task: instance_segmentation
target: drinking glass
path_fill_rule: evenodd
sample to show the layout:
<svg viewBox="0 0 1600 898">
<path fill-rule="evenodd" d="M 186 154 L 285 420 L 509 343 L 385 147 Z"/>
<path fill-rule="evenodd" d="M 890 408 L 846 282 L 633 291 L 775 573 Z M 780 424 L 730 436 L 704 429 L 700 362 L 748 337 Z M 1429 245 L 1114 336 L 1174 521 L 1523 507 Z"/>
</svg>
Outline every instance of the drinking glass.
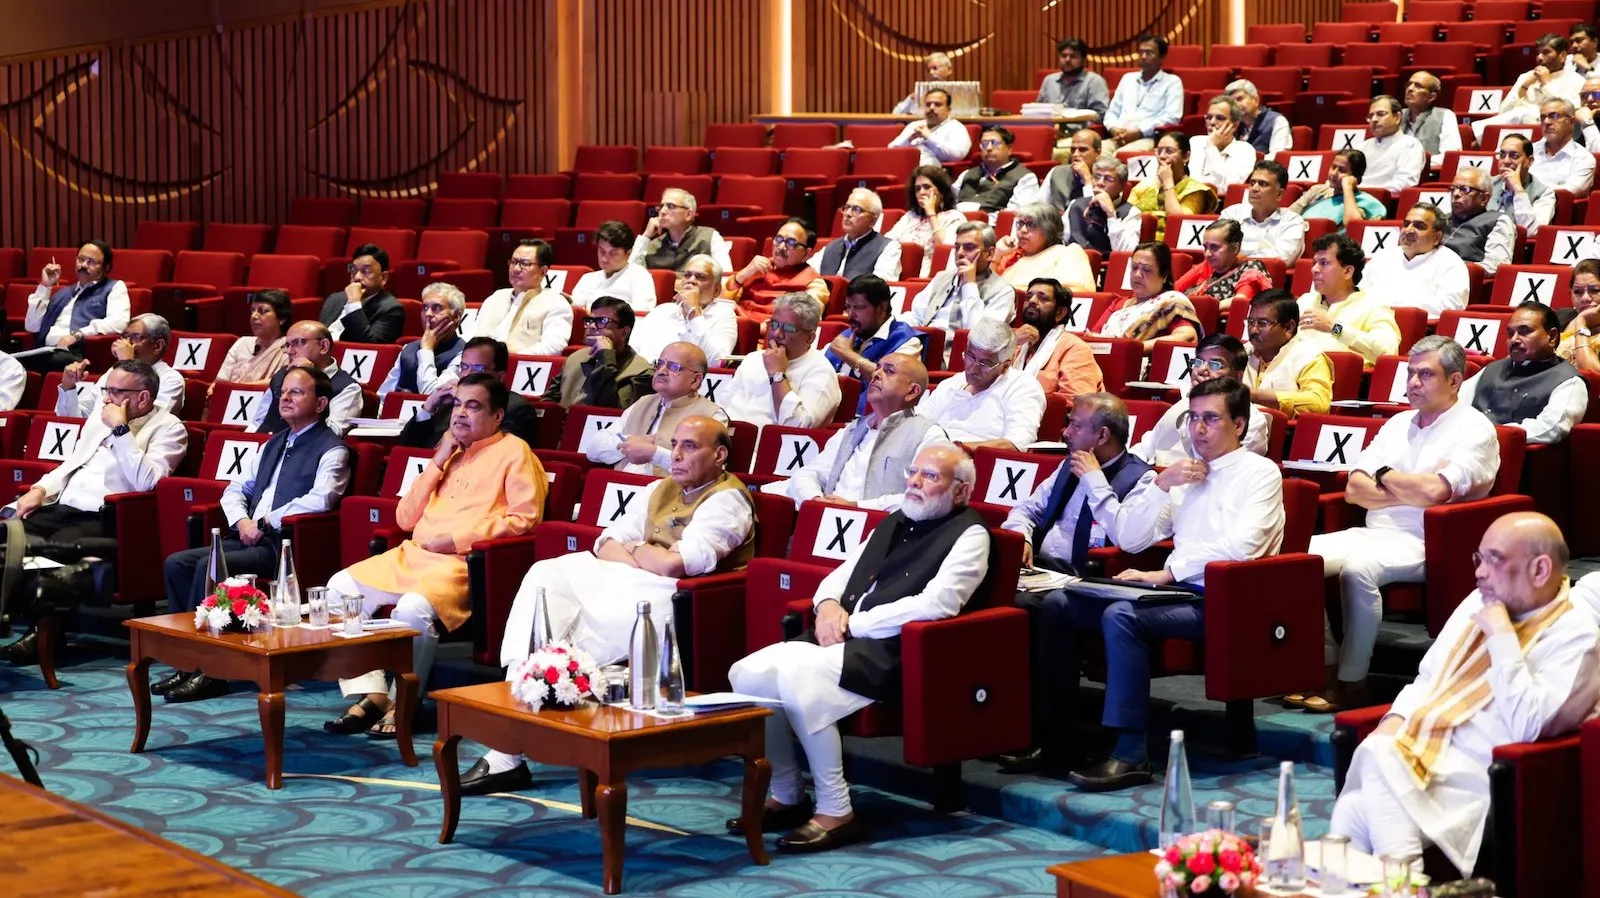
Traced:
<svg viewBox="0 0 1600 898">
<path fill-rule="evenodd" d="M 627 705 L 629 698 L 629 671 L 627 666 L 622 664 L 612 664 L 601 668 L 599 672 L 601 681 L 597 696 L 603 703 L 613 705 Z"/>
<path fill-rule="evenodd" d="M 1224 800 L 1211 801 L 1206 805 L 1204 823 L 1206 829 L 1214 829 L 1233 833 L 1236 820 L 1235 805 L 1231 802 Z"/>
<path fill-rule="evenodd" d="M 1320 852 L 1319 888 L 1324 896 L 1341 896 L 1347 893 L 1347 870 L 1349 846 L 1349 839 L 1345 836 L 1330 834 L 1324 836 L 1320 842 Z"/>
<path fill-rule="evenodd" d="M 343 632 L 349 636 L 356 636 L 362 634 L 363 602 L 361 595 L 341 596 L 341 605 L 343 613 Z"/>
<path fill-rule="evenodd" d="M 1415 892 L 1412 882 L 1412 866 L 1416 858 L 1410 855 L 1386 855 L 1380 857 L 1383 875 L 1383 898 L 1414 898 Z"/>
<path fill-rule="evenodd" d="M 329 624 L 328 591 L 326 587 L 313 587 L 308 590 L 308 598 L 310 621 L 311 626 L 321 628 Z"/>
</svg>

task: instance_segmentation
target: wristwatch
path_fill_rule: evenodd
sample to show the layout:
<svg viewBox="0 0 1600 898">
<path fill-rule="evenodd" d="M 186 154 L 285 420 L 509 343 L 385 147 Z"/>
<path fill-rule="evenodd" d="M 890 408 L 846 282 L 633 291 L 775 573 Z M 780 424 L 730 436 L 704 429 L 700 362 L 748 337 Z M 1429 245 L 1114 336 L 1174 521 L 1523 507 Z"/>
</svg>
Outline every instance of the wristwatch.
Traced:
<svg viewBox="0 0 1600 898">
<path fill-rule="evenodd" d="M 120 424 L 111 431 L 112 437 L 121 437 L 131 432 L 129 425 L 125 424 Z"/>
<path fill-rule="evenodd" d="M 1341 335 L 1344 329 L 1342 323 L 1334 323 L 1329 331 L 1333 336 L 1337 337 Z"/>
<path fill-rule="evenodd" d="M 786 373 L 780 372 L 776 373 L 770 374 L 768 378 L 770 385 L 776 385 L 786 380 Z"/>
<path fill-rule="evenodd" d="M 1381 489 L 1385 489 L 1383 482 L 1384 476 L 1392 470 L 1392 466 L 1381 466 L 1374 472 L 1373 477 L 1375 484 Z"/>
</svg>

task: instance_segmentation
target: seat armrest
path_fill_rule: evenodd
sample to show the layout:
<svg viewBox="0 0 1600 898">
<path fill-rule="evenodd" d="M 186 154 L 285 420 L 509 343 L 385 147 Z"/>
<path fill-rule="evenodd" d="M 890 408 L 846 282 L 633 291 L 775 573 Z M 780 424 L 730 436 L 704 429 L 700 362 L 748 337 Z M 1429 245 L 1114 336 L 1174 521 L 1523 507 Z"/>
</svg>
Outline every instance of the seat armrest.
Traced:
<svg viewBox="0 0 1600 898">
<path fill-rule="evenodd" d="M 779 558 L 753 558 L 745 569 L 745 648 L 747 653 L 783 640 L 783 618 L 794 609 L 790 607 L 797 601 L 809 607 L 811 598 L 831 569 L 818 565 L 810 565 Z"/>
<path fill-rule="evenodd" d="M 287 516 L 282 522 L 282 535 L 292 541 L 297 578 L 302 587 L 322 586 L 342 568 L 339 546 L 341 531 L 341 518 L 336 510 Z"/>
<path fill-rule="evenodd" d="M 165 598 L 164 559 L 160 546 L 159 527 L 153 525 L 158 519 L 158 505 L 154 491 L 106 495 L 102 512 L 102 521 L 106 535 L 117 539 L 117 556 L 115 564 L 117 573 L 117 601 L 124 603 L 152 603 Z"/>
<path fill-rule="evenodd" d="M 951 619 L 909 623 L 901 630 L 903 689 L 902 708 L 905 760 L 912 765 L 932 767 L 1025 747 L 1030 742 L 1031 663 L 1027 612 L 1015 607 L 992 607 L 967 612 Z M 1001 650 L 991 653 L 981 665 L 953 663 L 974 646 L 990 646 Z"/>
<path fill-rule="evenodd" d="M 1208 563 L 1205 570 L 1204 625 L 1205 681 L 1207 698 L 1224 702 L 1267 697 L 1322 688 L 1325 674 L 1322 660 L 1324 639 L 1323 562 L 1319 556 L 1292 553 L 1245 561 Z"/>
<path fill-rule="evenodd" d="M 1583 792 L 1573 785 L 1593 776 L 1593 772 L 1583 770 L 1580 734 L 1574 733 L 1538 741 L 1496 746 L 1489 769 L 1491 808 L 1484 839 L 1494 849 L 1488 852 L 1488 874 L 1497 883 L 1510 883 L 1501 893 L 1523 895 L 1577 895 L 1585 887 L 1582 868 L 1586 837 L 1592 841 L 1593 835 L 1583 830 Z"/>
<path fill-rule="evenodd" d="M 507 619 L 524 576 L 535 561 L 535 536 L 525 535 L 482 540 L 473 544 L 467 556 L 469 592 L 472 612 L 470 622 L 474 656 L 478 663 L 493 667 L 499 667 L 499 652 Z"/>
</svg>

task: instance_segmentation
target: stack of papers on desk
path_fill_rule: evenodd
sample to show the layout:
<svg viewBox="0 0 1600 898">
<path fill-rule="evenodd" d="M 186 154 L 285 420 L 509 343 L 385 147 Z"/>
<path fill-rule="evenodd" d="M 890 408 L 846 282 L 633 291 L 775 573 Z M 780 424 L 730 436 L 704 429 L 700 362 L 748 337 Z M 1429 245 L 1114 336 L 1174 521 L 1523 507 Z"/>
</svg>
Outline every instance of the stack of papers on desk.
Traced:
<svg viewBox="0 0 1600 898">
<path fill-rule="evenodd" d="M 1068 585 L 1081 582 L 1079 577 L 1052 570 L 1040 568 L 1023 568 L 1020 573 L 1018 582 L 1019 588 L 1025 591 L 1048 591 L 1061 588 Z"/>
</svg>

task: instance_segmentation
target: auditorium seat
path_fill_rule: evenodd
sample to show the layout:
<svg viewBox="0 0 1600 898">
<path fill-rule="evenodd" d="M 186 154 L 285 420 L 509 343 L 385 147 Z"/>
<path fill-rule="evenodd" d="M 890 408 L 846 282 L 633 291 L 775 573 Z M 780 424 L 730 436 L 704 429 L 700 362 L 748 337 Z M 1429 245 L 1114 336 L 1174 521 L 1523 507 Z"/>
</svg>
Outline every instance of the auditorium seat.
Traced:
<svg viewBox="0 0 1600 898">
<path fill-rule="evenodd" d="M 242 254 L 229 252 L 184 251 L 177 255 L 170 281 L 148 285 L 152 294 L 152 311 L 164 317 L 172 327 L 181 328 L 188 326 L 191 315 L 186 306 L 187 301 L 210 296 L 220 296 L 224 290 L 240 285 L 244 281 L 246 261 Z"/>
<path fill-rule="evenodd" d="M 839 142 L 838 126 L 829 122 L 781 122 L 773 124 L 771 132 L 771 146 L 780 151 L 786 151 L 797 148 L 820 148 Z"/>
<path fill-rule="evenodd" d="M 629 173 L 638 171 L 638 148 L 628 145 L 580 145 L 576 147 L 573 169 L 574 173 L 593 172 L 606 172 Z"/>
<path fill-rule="evenodd" d="M 712 150 L 711 173 L 718 176 L 740 175 L 757 176 L 767 176 L 775 174 L 778 169 L 778 151 L 772 148 L 760 147 L 719 147 Z"/>
<path fill-rule="evenodd" d="M 486 229 L 496 226 L 499 213 L 499 201 L 486 198 L 437 198 L 432 201 L 427 224 L 427 228 L 443 228 Z"/>
<path fill-rule="evenodd" d="M 1248 24 L 1245 38 L 1251 44 L 1258 44 L 1276 47 L 1280 56 L 1292 53 L 1297 49 L 1294 45 L 1306 42 L 1307 36 L 1305 25 L 1299 23 L 1284 23 L 1280 24 Z"/>
<path fill-rule="evenodd" d="M 1328 43 L 1345 45 L 1370 41 L 1373 34 L 1372 23 L 1361 21 L 1319 21 L 1312 24 L 1311 41 L 1315 43 Z M 1386 21 L 1394 21 L 1393 16 Z"/>
<path fill-rule="evenodd" d="M 197 328 L 202 331 L 242 334 L 249 333 L 250 296 L 256 291 L 265 288 L 283 289 L 293 298 L 313 296 L 317 294 L 318 281 L 322 260 L 312 255 L 265 254 L 256 256 L 249 268 L 244 285 L 224 289 L 221 302 L 202 301 L 195 304 Z"/>
<path fill-rule="evenodd" d="M 319 261 L 343 257 L 347 231 L 344 227 L 286 224 L 278 229 L 272 253 L 281 256 L 313 256 Z"/>
<path fill-rule="evenodd" d="M 573 176 L 572 201 L 579 203 L 592 200 L 641 200 L 642 177 L 636 172 L 578 172 Z M 643 197 L 652 204 L 659 199 L 659 195 L 655 197 Z"/>
<path fill-rule="evenodd" d="M 138 250 L 162 250 L 174 255 L 179 252 L 199 248 L 203 228 L 198 221 L 162 221 L 146 219 L 138 222 L 132 244 L 127 248 Z M 117 254 L 120 263 L 121 252 Z"/>
<path fill-rule="evenodd" d="M 707 125 L 703 143 L 706 148 L 713 149 L 720 147 L 763 147 L 767 145 L 767 126 L 759 123 L 715 123 Z"/>
<path fill-rule="evenodd" d="M 434 199 L 489 199 L 498 202 L 501 198 L 504 186 L 504 176 L 497 172 L 462 171 L 452 172 L 438 173 Z"/>
<path fill-rule="evenodd" d="M 0 247 L 0 284 L 15 279 L 25 279 L 30 276 L 25 270 L 26 253 L 22 249 L 14 247 Z M 37 277 L 37 271 L 33 276 Z"/>
<path fill-rule="evenodd" d="M 996 89 L 989 92 L 989 105 L 996 110 L 1003 110 L 1010 114 L 1019 114 L 1023 106 L 1036 100 L 1038 93 L 1036 89 L 1022 89 L 1016 90 Z"/>
<path fill-rule="evenodd" d="M 571 199 L 571 175 L 567 173 L 553 173 L 551 174 L 512 174 L 507 176 L 505 196 L 506 200 L 517 199 Z"/>
<path fill-rule="evenodd" d="M 977 449 L 973 456 L 976 474 L 971 500 L 972 506 L 984 514 L 989 527 L 999 527 L 1011 509 L 1027 501 L 1066 460 L 1065 454 L 1013 451 L 983 447 Z"/>
<path fill-rule="evenodd" d="M 226 223 L 212 222 L 206 226 L 202 250 L 209 252 L 234 252 L 243 255 L 247 264 L 255 255 L 270 252 L 274 236 L 274 227 L 266 224 Z"/>
<path fill-rule="evenodd" d="M 1455 74 L 1467 75 L 1474 73 L 1478 54 L 1476 45 L 1466 42 L 1418 42 L 1412 46 L 1409 69 L 1425 69 L 1436 76 Z M 1442 97 L 1438 100 L 1442 105 L 1447 100 Z"/>
<path fill-rule="evenodd" d="M 427 200 L 407 198 L 366 197 L 361 202 L 355 228 L 401 229 L 413 229 L 423 227 L 427 214 Z"/>
<path fill-rule="evenodd" d="M 708 172 L 710 160 L 708 150 L 702 147 L 678 146 L 646 146 L 641 172 L 649 174 L 702 174 Z"/>
<path fill-rule="evenodd" d="M 1571 308 L 1570 290 L 1571 268 L 1567 266 L 1549 265 L 1502 265 L 1496 272 L 1490 297 L 1490 304 L 1497 306 L 1514 306 L 1528 299 L 1534 299 L 1556 308 Z"/>
<path fill-rule="evenodd" d="M 701 207 L 697 219 L 699 223 L 717 229 L 725 237 L 734 236 L 769 237 L 781 222 L 787 188 L 785 179 L 778 176 L 729 176 L 718 178 L 715 203 Z M 757 234 L 741 225 L 745 219 L 766 218 L 765 227 L 756 227 Z"/>
<path fill-rule="evenodd" d="M 357 204 L 354 199 L 346 197 L 297 197 L 292 201 L 287 224 L 332 227 L 347 229 L 355 225 L 357 216 Z"/>
<path fill-rule="evenodd" d="M 208 383 L 214 379 L 224 360 L 227 353 L 240 336 L 235 334 L 190 332 L 179 330 L 173 330 L 162 360 L 185 377 Z M 200 409 L 192 408 L 186 399 L 184 410 L 186 415 L 203 411 L 203 396 Z M 193 416 L 197 419 L 203 416 L 197 413 Z"/>
<path fill-rule="evenodd" d="M 753 488 L 788 478 L 811 462 L 821 453 L 827 442 L 838 428 L 832 425 L 820 428 L 799 428 L 773 424 L 761 428 L 749 473 L 739 473 L 741 479 Z"/>
<path fill-rule="evenodd" d="M 1140 341 L 1121 338 L 1105 338 L 1086 333 L 1083 338 L 1090 346 L 1101 369 L 1105 390 L 1121 397 L 1125 392 L 1127 383 L 1138 380 L 1141 372 L 1144 356 L 1143 345 Z"/>
<path fill-rule="evenodd" d="M 1272 47 L 1267 43 L 1248 43 L 1235 45 L 1213 44 L 1211 48 L 1209 64 L 1215 67 L 1225 67 L 1237 70 L 1270 66 L 1272 62 Z M 1258 82 L 1257 87 L 1265 90 Z M 1241 72 L 1241 77 L 1249 76 Z"/>
<path fill-rule="evenodd" d="M 885 149 L 904 129 L 904 125 L 892 124 L 846 124 L 843 131 L 844 140 L 852 144 L 858 155 L 862 149 Z M 909 167 L 904 171 L 909 173 Z"/>
<path fill-rule="evenodd" d="M 1600 237 L 1600 225 L 1585 225 L 1576 226 L 1561 226 L 1553 225 L 1542 227 L 1535 238 L 1532 260 L 1533 264 L 1573 265 L 1579 260 L 1581 253 Z"/>
<path fill-rule="evenodd" d="M 1386 420 L 1380 418 L 1330 414 L 1305 413 L 1297 416 L 1293 435 L 1285 454 L 1284 469 L 1292 475 L 1316 483 L 1323 494 L 1342 493 L 1347 483 L 1349 470 Z"/>
<path fill-rule="evenodd" d="M 1388 44 L 1408 45 L 1418 49 L 1437 39 L 1439 24 L 1434 20 L 1422 19 L 1412 16 L 1411 20 L 1399 22 L 1381 22 L 1375 26 L 1376 38 L 1379 45 Z"/>
</svg>

